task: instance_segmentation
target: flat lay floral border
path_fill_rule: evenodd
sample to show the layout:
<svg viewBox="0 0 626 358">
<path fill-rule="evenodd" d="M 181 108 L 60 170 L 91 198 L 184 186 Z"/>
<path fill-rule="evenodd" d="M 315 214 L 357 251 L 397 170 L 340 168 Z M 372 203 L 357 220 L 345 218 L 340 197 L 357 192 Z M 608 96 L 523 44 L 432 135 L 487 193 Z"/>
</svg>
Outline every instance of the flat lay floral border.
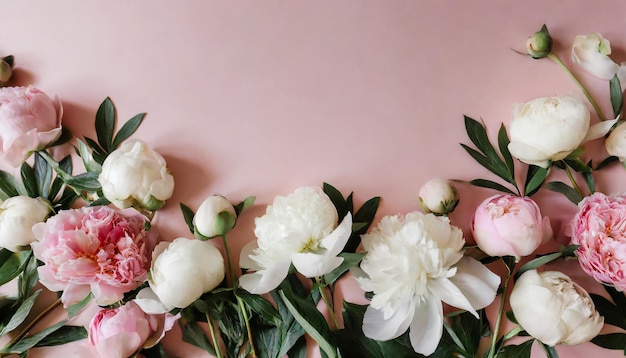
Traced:
<svg viewBox="0 0 626 358">
<path fill-rule="evenodd" d="M 596 192 L 595 179 L 605 167 L 626 161 L 626 127 L 621 119 L 626 67 L 612 61 L 610 42 L 598 33 L 577 36 L 572 45 L 571 62 L 608 83 L 613 114 L 606 116 L 584 86 L 552 50 L 552 40 L 546 26 L 529 37 L 522 55 L 559 65 L 580 90 L 581 98 L 570 94 L 540 98 L 514 106 L 511 122 L 499 125 L 495 141 L 488 134 L 492 126 L 466 116 L 464 122 L 470 144 L 461 144 L 471 158 L 486 169 L 486 178 L 455 180 L 434 178 L 423 185 L 418 196 L 423 210 L 384 217 L 374 224 L 380 198 L 374 197 L 355 208 L 352 192 L 346 196 L 328 183 L 277 196 L 262 216 L 255 218 L 254 239 L 234 257 L 226 237 L 244 211 L 254 203 L 253 195 L 235 203 L 220 195 L 210 196 L 196 209 L 179 202 L 182 218 L 190 230 L 177 238 L 162 238 L 150 222 L 171 197 L 175 183 L 163 157 L 133 135 L 144 119 L 143 112 L 120 124 L 111 98 L 105 99 L 95 113 L 96 138 L 74 135 L 62 125 L 62 103 L 34 87 L 10 87 L 15 58 L 6 55 L 0 63 L 0 156 L 17 174 L 0 171 L 0 285 L 13 285 L 13 293 L 0 297 L 0 335 L 4 344 L 0 356 L 15 354 L 26 358 L 31 348 L 58 345 L 86 339 L 95 357 L 168 357 L 160 341 L 176 323 L 181 327 L 183 341 L 218 357 L 305 357 L 307 350 L 305 334 L 315 341 L 322 357 L 530 357 L 532 344 L 540 345 L 548 357 L 558 357 L 556 346 L 591 342 L 603 348 L 626 351 L 626 196 Z M 545 190 L 561 193 L 579 210 L 565 225 L 569 242 L 556 252 L 537 254 L 541 246 L 556 239 L 554 231 L 531 196 Z M 460 201 L 455 185 L 473 185 L 497 192 L 475 207 L 469 239 L 448 217 Z M 547 270 L 544 265 L 559 260 L 578 260 L 581 270 L 604 286 L 606 295 L 591 294 L 563 272 Z M 370 304 L 364 305 L 343 301 L 342 307 L 335 307 L 335 284 L 345 275 L 353 276 Z M 72 325 L 72 319 L 92 301 L 100 308 L 87 327 Z M 50 312 L 62 306 L 67 318 L 38 331 L 33 328 Z M 43 290 L 57 292 L 58 299 L 41 312 L 31 312 Z M 586 152 L 586 141 L 604 140 L 603 153 Z M 75 154 L 58 158 L 57 146 L 72 146 Z M 485 308 L 496 302 L 496 317 L 487 316 Z M 74 173 L 73 160 L 80 159 L 84 172 Z M 555 171 L 564 173 L 567 181 L 553 180 Z M 606 325 L 613 326 L 613 333 L 600 333 Z M 221 240 L 223 253 L 212 243 Z M 493 273 L 495 267 L 503 269 L 504 275 Z M 234 270 L 236 258 L 242 271 Z"/>
</svg>

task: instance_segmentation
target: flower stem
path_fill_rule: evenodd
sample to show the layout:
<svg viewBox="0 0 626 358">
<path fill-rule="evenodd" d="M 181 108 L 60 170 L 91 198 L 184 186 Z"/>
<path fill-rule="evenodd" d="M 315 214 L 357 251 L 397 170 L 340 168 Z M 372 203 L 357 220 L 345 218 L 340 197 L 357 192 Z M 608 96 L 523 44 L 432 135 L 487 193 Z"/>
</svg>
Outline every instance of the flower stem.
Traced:
<svg viewBox="0 0 626 358">
<path fill-rule="evenodd" d="M 581 189 L 574 179 L 569 166 L 565 165 L 565 170 L 569 179 L 572 184 L 573 187 L 576 191 L 581 197 L 585 197 Z"/>
<path fill-rule="evenodd" d="M 41 312 L 28 324 L 22 329 L 20 331 L 14 338 L 10 340 L 2 351 L 5 351 L 9 349 L 27 335 L 32 328 L 43 318 L 49 313 L 61 304 L 61 300 L 60 298 L 55 301 L 49 306 Z"/>
<path fill-rule="evenodd" d="M 216 333 L 213 326 L 213 322 L 208 313 L 206 313 L 207 322 L 209 327 L 211 337 L 216 354 L 216 358 L 222 358 L 222 356 L 221 352 L 217 338 Z"/>
<path fill-rule="evenodd" d="M 244 318 L 245 323 L 249 341 L 251 352 L 250 351 L 251 356 L 255 358 L 257 357 L 254 346 L 252 333 L 251 328 L 249 323 L 249 319 L 243 301 L 237 295 L 237 300 L 242 313 Z"/>
<path fill-rule="evenodd" d="M 551 52 L 547 57 L 551 59 L 565 71 L 574 82 L 581 90 L 596 112 L 601 122 L 606 120 L 603 114 L 599 107 L 586 88 L 576 77 L 566 65 L 562 61 L 558 56 Z"/>
<path fill-rule="evenodd" d="M 500 305 L 497 316 L 496 321 L 492 335 L 491 348 L 490 346 L 488 358 L 494 358 L 496 353 L 496 343 L 498 339 L 504 308 L 506 301 L 506 297 L 508 286 L 509 281 L 512 273 L 512 269 L 507 268 L 507 275 L 503 285 L 500 301 Z"/>
<path fill-rule="evenodd" d="M 231 256 L 229 246 L 226 237 L 226 235 L 222 235 L 222 240 L 226 255 L 228 268 L 230 279 L 231 285 L 235 285 L 233 284 L 235 283 L 237 278 L 235 276 L 234 270 L 232 264 Z"/>
<path fill-rule="evenodd" d="M 337 318 L 335 314 L 334 306 L 331 300 L 329 300 L 325 292 L 324 287 L 325 286 L 321 285 L 322 281 L 320 277 L 316 277 L 315 281 L 319 284 L 320 284 L 318 288 L 322 298 L 326 305 L 329 311 L 331 318 L 332 321 L 334 325 L 335 329 L 339 329 L 339 323 Z"/>
</svg>

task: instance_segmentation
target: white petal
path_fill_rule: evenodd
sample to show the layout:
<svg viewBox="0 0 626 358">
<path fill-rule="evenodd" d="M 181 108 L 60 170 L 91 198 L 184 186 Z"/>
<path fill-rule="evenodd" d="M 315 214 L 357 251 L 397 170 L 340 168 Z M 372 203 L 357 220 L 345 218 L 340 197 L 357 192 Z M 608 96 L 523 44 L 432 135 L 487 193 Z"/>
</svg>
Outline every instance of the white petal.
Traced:
<svg viewBox="0 0 626 358">
<path fill-rule="evenodd" d="M 447 278 L 433 279 L 429 284 L 429 288 L 432 293 L 444 302 L 454 307 L 460 308 L 471 313 L 478 318 L 478 314 L 477 313 L 468 300 L 457 286 Z"/>
<path fill-rule="evenodd" d="M 416 352 L 427 356 L 433 353 L 436 349 L 441 338 L 443 329 L 443 309 L 441 301 L 435 297 L 431 297 L 417 307 L 414 318 L 410 325 L 410 331 L 409 335 L 412 347 Z"/>
<path fill-rule="evenodd" d="M 339 226 L 330 234 L 326 237 L 321 240 L 321 246 L 327 249 L 330 256 L 337 256 L 341 251 L 344 247 L 350 236 L 352 232 L 352 218 L 351 213 L 348 212 L 344 218 Z"/>
<path fill-rule="evenodd" d="M 470 257 L 463 257 L 457 264 L 457 274 L 450 279 L 461 291 L 474 309 L 481 309 L 492 303 L 495 298 L 500 281 L 500 277 L 491 271 L 485 266 L 478 261 Z"/>
<path fill-rule="evenodd" d="M 343 258 L 337 257 L 336 256 L 320 255 L 312 253 L 297 253 L 292 255 L 292 262 L 297 271 L 304 275 L 305 277 L 309 278 L 321 276 L 329 273 L 343 263 Z"/>
<path fill-rule="evenodd" d="M 584 141 L 596 139 L 601 137 L 605 135 L 615 123 L 618 119 L 613 119 L 609 120 L 606 120 L 590 127 L 585 137 Z"/>
<path fill-rule="evenodd" d="M 175 307 L 167 307 L 162 303 L 158 297 L 150 287 L 146 287 L 138 292 L 135 299 L 133 300 L 145 313 L 150 314 L 160 314 L 168 312 Z"/>
<path fill-rule="evenodd" d="M 521 161 L 525 163 L 547 168 L 549 165 L 548 155 L 537 149 L 528 145 L 518 142 L 512 142 L 508 144 L 508 148 L 512 155 Z"/>
<path fill-rule="evenodd" d="M 410 302 L 397 308 L 399 309 L 388 319 L 384 320 L 384 313 L 382 309 L 376 309 L 371 306 L 368 306 L 364 315 L 363 322 L 363 333 L 368 337 L 380 341 L 384 341 L 396 338 L 402 334 L 408 329 L 415 314 L 415 307 L 413 301 Z"/>
<path fill-rule="evenodd" d="M 258 263 L 249 257 L 254 254 L 254 250 L 258 248 L 258 244 L 256 240 L 251 242 L 250 242 L 243 247 L 240 253 L 240 261 L 239 263 L 241 268 L 256 270 L 264 269 Z"/>
<path fill-rule="evenodd" d="M 264 294 L 276 288 L 287 275 L 291 262 L 290 257 L 289 259 L 276 262 L 273 266 L 259 271 L 241 276 L 239 280 L 240 286 L 249 292 L 255 294 Z"/>
</svg>

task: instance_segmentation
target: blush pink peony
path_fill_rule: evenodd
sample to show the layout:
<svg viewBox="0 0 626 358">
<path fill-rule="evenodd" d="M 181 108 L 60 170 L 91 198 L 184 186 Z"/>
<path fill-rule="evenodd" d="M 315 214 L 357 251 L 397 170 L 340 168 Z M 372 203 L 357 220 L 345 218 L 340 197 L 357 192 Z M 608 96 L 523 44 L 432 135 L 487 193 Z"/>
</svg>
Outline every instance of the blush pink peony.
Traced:
<svg viewBox="0 0 626 358">
<path fill-rule="evenodd" d="M 537 249 L 540 245 L 551 237 L 553 233 L 548 217 L 542 217 L 539 207 L 530 198 L 504 194 L 498 194 L 484 200 L 477 208 L 471 223 L 471 228 L 475 241 L 482 251 L 491 256 L 513 256 L 517 258 L 529 255 Z"/>
<path fill-rule="evenodd" d="M 150 348 L 160 341 L 167 331 L 171 329 L 179 316 L 174 316 L 168 313 L 155 315 L 145 314 L 138 305 L 131 301 L 115 309 L 102 309 L 93 318 L 89 326 L 88 338 L 91 345 L 100 357 L 107 358 L 124 358 L 132 356 L 142 348 Z"/>
<path fill-rule="evenodd" d="M 157 238 L 156 230 L 145 231 L 144 225 L 145 219 L 137 213 L 133 215 L 114 210 L 108 207 L 102 206 L 67 210 L 60 212 L 43 223 L 36 224 L 32 229 L 37 241 L 31 244 L 36 258 L 45 263 L 38 268 L 41 283 L 52 291 L 63 291 L 61 299 L 66 307 L 83 299 L 91 292 L 99 305 L 110 305 L 122 299 L 125 293 L 135 288 L 145 280 L 150 266 L 151 252 Z"/>
<path fill-rule="evenodd" d="M 626 290 L 626 196 L 610 196 L 600 193 L 596 193 L 579 202 L 579 210 L 572 223 L 571 244 L 581 245 L 577 251 L 580 265 L 584 271 L 598 281 L 615 286 L 619 290 Z"/>
<path fill-rule="evenodd" d="M 10 164 L 17 167 L 31 155 L 33 151 L 42 149 L 56 140 L 61 134 L 61 119 L 63 111 L 60 100 L 55 97 L 54 101 L 43 92 L 33 87 L 6 87 L 0 89 L 0 156 Z"/>
</svg>

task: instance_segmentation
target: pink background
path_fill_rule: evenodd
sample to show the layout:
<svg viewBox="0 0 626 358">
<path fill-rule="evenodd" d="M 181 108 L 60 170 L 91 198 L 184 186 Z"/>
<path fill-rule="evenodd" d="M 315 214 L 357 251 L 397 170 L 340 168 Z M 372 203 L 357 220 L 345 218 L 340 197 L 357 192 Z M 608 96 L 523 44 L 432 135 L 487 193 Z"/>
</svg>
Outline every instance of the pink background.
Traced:
<svg viewBox="0 0 626 358">
<path fill-rule="evenodd" d="M 622 1 L 447 1 L 256 1 L 240 2 L 140 0 L 136 1 L 73 1 L 0 1 L 0 55 L 15 54 L 17 67 L 16 84 L 32 84 L 64 101 L 64 122 L 75 134 L 94 136 L 93 119 L 99 103 L 109 95 L 115 102 L 122 122 L 141 111 L 149 114 L 136 136 L 146 141 L 165 157 L 177 183 L 174 196 L 153 222 L 166 241 L 189 234 L 177 204 L 181 201 L 195 210 L 206 196 L 220 193 L 236 203 L 251 194 L 257 197 L 256 205 L 242 216 L 231 238 L 236 253 L 243 244 L 253 239 L 253 221 L 276 196 L 291 193 L 296 187 L 330 182 L 346 194 L 354 190 L 357 205 L 373 196 L 383 196 L 379 216 L 418 210 L 417 191 L 430 177 L 498 179 L 472 161 L 458 143 L 469 143 L 464 131 L 463 114 L 484 120 L 492 136 L 502 122 L 508 123 L 512 105 L 539 97 L 570 93 L 583 97 L 565 73 L 548 60 L 534 61 L 511 50 L 524 50 L 526 37 L 546 23 L 557 42 L 554 50 L 569 64 L 569 49 L 575 35 L 596 31 L 611 39 L 616 62 L 626 61 L 626 4 Z M 461 204 L 450 219 L 469 235 L 468 223 L 474 207 L 493 192 L 460 184 Z M 535 197 L 545 214 L 551 217 L 555 230 L 577 210 L 559 195 L 546 192 Z M 599 190 L 607 193 L 624 191 L 625 170 L 617 167 L 597 178 Z M 609 114 L 608 84 L 573 67 Z M 562 357 L 622 356 L 590 345 L 557 348 Z M 203 356 L 202 352 L 186 344 L 178 344 L 179 332 L 173 331 L 164 341 L 173 356 Z M 62 350 L 69 356 L 82 356 L 80 343 L 62 348 L 36 351 L 32 356 L 52 356 Z M 585 278 L 572 262 L 560 266 L 575 278 Z M 588 290 L 601 293 L 600 287 L 586 280 Z M 360 291 L 351 288 L 347 295 L 362 300 Z M 602 146 L 597 144 L 594 158 L 603 158 Z M 538 349 L 532 356 L 544 356 Z"/>
</svg>

